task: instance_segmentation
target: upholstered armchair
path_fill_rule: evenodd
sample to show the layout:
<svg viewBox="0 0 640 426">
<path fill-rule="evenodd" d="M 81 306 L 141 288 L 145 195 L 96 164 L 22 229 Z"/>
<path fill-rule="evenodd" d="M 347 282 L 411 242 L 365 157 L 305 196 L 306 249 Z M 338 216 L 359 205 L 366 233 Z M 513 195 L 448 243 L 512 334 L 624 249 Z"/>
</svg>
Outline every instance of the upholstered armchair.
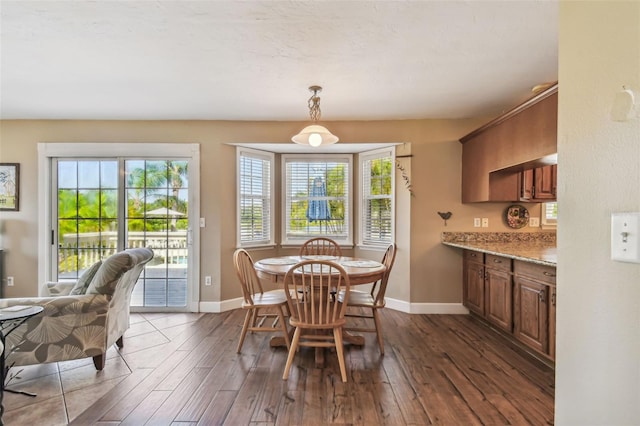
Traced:
<svg viewBox="0 0 640 426">
<path fill-rule="evenodd" d="M 153 250 L 146 248 L 136 248 L 118 252 L 89 268 L 80 278 L 77 283 L 48 283 L 43 290 L 45 297 L 0 299 L 0 308 L 18 305 L 40 305 L 45 308 L 42 313 L 30 318 L 23 324 L 8 335 L 6 339 L 6 366 L 16 366 L 55 362 L 92 357 L 97 371 L 104 368 L 107 349 L 116 343 L 119 347 L 123 347 L 123 335 L 129 327 L 129 308 L 132 291 L 146 263 L 153 259 Z"/>
</svg>

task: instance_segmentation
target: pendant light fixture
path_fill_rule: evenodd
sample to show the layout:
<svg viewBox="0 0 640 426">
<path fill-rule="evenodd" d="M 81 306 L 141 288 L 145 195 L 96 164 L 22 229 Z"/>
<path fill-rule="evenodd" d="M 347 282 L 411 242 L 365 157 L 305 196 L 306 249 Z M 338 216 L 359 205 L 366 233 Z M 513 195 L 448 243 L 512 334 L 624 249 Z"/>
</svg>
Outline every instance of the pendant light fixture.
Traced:
<svg viewBox="0 0 640 426">
<path fill-rule="evenodd" d="M 313 93 L 308 102 L 310 118 L 313 120 L 314 124 L 308 126 L 302 129 L 299 133 L 292 137 L 292 141 L 298 144 L 307 145 L 314 147 L 318 147 L 322 145 L 329 145 L 338 142 L 339 138 L 331 133 L 329 130 L 317 123 L 321 117 L 320 102 L 320 97 L 316 95 L 323 89 L 319 86 L 312 86 L 308 89 Z"/>
</svg>

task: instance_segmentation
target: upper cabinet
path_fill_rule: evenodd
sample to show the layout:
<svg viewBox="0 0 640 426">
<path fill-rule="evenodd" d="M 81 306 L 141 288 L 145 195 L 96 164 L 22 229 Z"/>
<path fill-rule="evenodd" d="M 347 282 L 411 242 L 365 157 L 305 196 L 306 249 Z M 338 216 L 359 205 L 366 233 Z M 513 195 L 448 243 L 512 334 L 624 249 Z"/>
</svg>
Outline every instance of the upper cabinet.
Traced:
<svg viewBox="0 0 640 426">
<path fill-rule="evenodd" d="M 549 201 L 555 198 L 555 166 L 552 170 L 544 168 L 557 162 L 557 98 L 558 87 L 556 83 L 527 101 L 460 139 L 463 145 L 462 162 L 462 203 L 497 201 Z M 526 195 L 522 191 L 532 189 L 538 192 Z M 539 168 L 544 169 L 537 178 L 534 170 Z M 553 198 L 547 198 L 541 194 L 553 194 Z M 537 179 L 541 179 L 542 187 L 538 187 Z M 527 178 L 532 182 L 526 185 Z M 553 176 L 546 174 L 553 172 Z"/>
<path fill-rule="evenodd" d="M 531 202 L 547 202 L 556 200 L 557 165 L 556 164 L 526 170 L 520 173 L 520 178 L 521 182 L 520 201 Z"/>
</svg>

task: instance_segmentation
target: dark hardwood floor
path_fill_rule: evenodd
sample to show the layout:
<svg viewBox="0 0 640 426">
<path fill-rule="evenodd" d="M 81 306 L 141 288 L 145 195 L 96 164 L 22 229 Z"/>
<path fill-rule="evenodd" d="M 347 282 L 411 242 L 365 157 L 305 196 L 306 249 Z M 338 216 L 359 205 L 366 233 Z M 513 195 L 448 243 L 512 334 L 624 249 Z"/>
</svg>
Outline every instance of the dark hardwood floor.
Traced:
<svg viewBox="0 0 640 426">
<path fill-rule="evenodd" d="M 386 346 L 384 356 L 380 356 L 374 334 L 367 334 L 365 347 L 347 347 L 345 352 L 349 381 L 342 383 L 335 353 L 327 353 L 325 369 L 314 368 L 314 350 L 303 348 L 296 356 L 289 380 L 281 379 L 287 353 L 284 348 L 271 349 L 267 332 L 248 335 L 240 356 L 235 351 L 244 313 L 238 310 L 220 314 L 135 314 L 122 351 L 111 348 L 104 372 L 96 372 L 90 360 L 24 368 L 11 384 L 13 388 L 36 391 L 37 398 L 6 393 L 4 421 L 8 425 L 48 424 L 98 425 L 259 425 L 263 424 L 296 425 L 352 424 L 357 425 L 387 424 L 392 425 L 534 425 L 553 424 L 554 400 L 554 371 L 514 347 L 496 333 L 467 315 L 411 315 L 385 309 L 382 314 Z"/>
</svg>

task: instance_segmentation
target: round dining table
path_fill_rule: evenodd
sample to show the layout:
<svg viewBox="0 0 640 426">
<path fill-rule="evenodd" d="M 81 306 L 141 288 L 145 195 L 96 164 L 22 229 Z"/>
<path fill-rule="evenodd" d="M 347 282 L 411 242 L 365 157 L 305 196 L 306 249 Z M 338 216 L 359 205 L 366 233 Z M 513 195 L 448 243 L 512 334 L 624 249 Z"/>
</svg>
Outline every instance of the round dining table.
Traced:
<svg viewBox="0 0 640 426">
<path fill-rule="evenodd" d="M 349 277 L 350 285 L 357 285 L 373 283 L 381 279 L 386 271 L 386 267 L 381 263 L 377 261 L 368 259 L 353 257 L 321 255 L 307 255 L 303 256 L 294 255 L 290 256 L 285 256 L 268 258 L 256 261 L 254 265 L 258 275 L 261 279 L 267 282 L 278 283 L 283 283 L 286 274 L 296 263 L 306 260 L 315 260 L 332 261 L 342 266 Z M 364 336 L 351 334 L 345 331 L 343 335 L 344 342 L 360 346 L 364 346 Z M 315 363 L 317 368 L 322 368 L 324 364 L 324 351 L 320 348 L 316 348 L 315 357 Z M 280 336 L 274 336 L 269 344 L 273 347 L 286 346 L 284 338 Z"/>
<path fill-rule="evenodd" d="M 383 277 L 386 267 L 380 262 L 373 260 L 353 257 L 321 255 L 316 255 L 300 256 L 295 255 L 291 256 L 285 256 L 268 258 L 256 261 L 254 265 L 259 277 L 264 280 L 272 282 L 283 282 L 284 277 L 289 270 L 296 264 L 304 260 L 321 260 L 332 261 L 342 266 L 349 277 L 350 284 L 355 285 L 366 284 L 375 282 L 379 280 Z"/>
</svg>

